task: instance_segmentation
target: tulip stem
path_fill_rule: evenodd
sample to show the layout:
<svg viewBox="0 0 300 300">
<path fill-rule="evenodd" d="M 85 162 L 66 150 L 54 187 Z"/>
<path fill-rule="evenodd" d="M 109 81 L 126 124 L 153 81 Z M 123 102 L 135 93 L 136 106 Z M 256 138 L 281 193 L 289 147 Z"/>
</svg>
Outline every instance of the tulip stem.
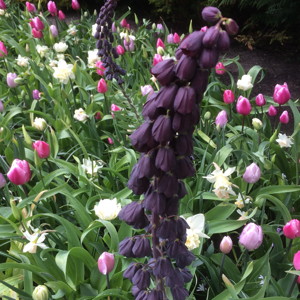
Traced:
<svg viewBox="0 0 300 300">
<path fill-rule="evenodd" d="M 290 239 L 289 242 L 288 247 L 287 247 L 285 252 L 286 254 L 287 256 L 292 246 L 293 240 L 294 239 Z"/>
<path fill-rule="evenodd" d="M 222 275 L 224 265 L 225 261 L 225 257 L 226 257 L 225 253 L 222 253 L 222 257 L 220 267 L 219 277 L 223 276 Z"/>
<path fill-rule="evenodd" d="M 110 282 L 109 277 L 109 273 L 107 272 L 106 276 L 107 288 L 110 289 Z M 108 298 L 109 300 L 109 295 Z"/>
<path fill-rule="evenodd" d="M 297 282 L 298 277 L 299 276 L 295 275 L 292 285 L 291 285 L 287 296 L 290 297 L 291 297 L 293 291 Z"/>
<path fill-rule="evenodd" d="M 242 120 L 242 128 L 241 132 L 243 135 L 244 127 L 245 119 L 245 115 L 243 115 Z"/>
<path fill-rule="evenodd" d="M 121 85 L 120 84 L 120 88 L 122 92 L 124 97 L 125 97 L 131 108 L 136 117 L 136 118 L 139 122 L 140 118 L 136 109 L 136 108 L 133 103 L 129 96 L 127 95 L 125 91 L 123 86 Z"/>
</svg>

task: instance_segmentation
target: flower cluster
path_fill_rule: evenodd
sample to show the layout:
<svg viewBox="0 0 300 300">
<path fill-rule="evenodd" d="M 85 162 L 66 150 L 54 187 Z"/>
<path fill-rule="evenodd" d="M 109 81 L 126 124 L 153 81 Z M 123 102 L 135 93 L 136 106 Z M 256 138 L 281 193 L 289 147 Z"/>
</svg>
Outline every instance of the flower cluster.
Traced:
<svg viewBox="0 0 300 300">
<path fill-rule="evenodd" d="M 226 20 L 217 9 L 213 8 L 219 12 L 219 17 L 215 20 L 217 24 L 204 31 L 196 31 L 187 36 L 180 44 L 176 52 L 176 61 L 172 58 L 159 61 L 152 67 L 151 72 L 162 87 L 158 92 L 149 93 L 142 112 L 145 122 L 129 136 L 133 147 L 142 154 L 138 162 L 133 169 L 127 186 L 137 195 L 144 194 L 144 199 L 139 202 L 133 202 L 122 208 L 119 214 L 120 219 L 137 229 L 144 229 L 149 233 L 124 239 L 119 246 L 119 253 L 127 257 L 152 257 L 147 264 L 134 263 L 125 271 L 124 276 L 130 279 L 134 285 L 132 290 L 136 299 L 165 299 L 165 285 L 169 287 L 175 300 L 184 299 L 188 296 L 188 291 L 184 288 L 184 284 L 193 278 L 186 267 L 196 258 L 189 250 L 199 246 L 199 237 L 209 237 L 202 233 L 202 228 L 192 229 L 184 218 L 178 216 L 179 200 L 187 193 L 182 180 L 195 174 L 195 170 L 192 162 L 193 146 L 192 137 L 194 129 L 200 118 L 199 105 L 208 82 L 209 69 L 215 66 L 219 55 L 219 51 L 229 49 L 229 38 L 227 32 L 221 26 Z M 155 289 L 150 288 L 151 279 L 156 282 Z M 210 10 L 203 11 L 204 19 L 209 14 Z M 163 43 L 158 39 L 157 46 L 163 48 Z M 152 236 L 152 244 L 148 237 Z"/>
</svg>

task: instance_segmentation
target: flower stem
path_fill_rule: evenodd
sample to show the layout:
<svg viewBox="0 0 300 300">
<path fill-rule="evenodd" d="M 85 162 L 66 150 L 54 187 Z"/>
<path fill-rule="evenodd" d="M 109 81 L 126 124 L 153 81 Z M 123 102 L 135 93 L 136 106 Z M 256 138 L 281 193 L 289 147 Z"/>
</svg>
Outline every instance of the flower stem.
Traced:
<svg viewBox="0 0 300 300">
<path fill-rule="evenodd" d="M 222 275 L 224 265 L 225 261 L 225 257 L 226 257 L 225 253 L 223 253 L 222 256 L 220 268 L 219 277 L 223 276 Z"/>
<path fill-rule="evenodd" d="M 287 296 L 290 297 L 291 297 L 293 291 L 297 282 L 298 277 L 296 274 L 292 284 L 290 288 Z"/>
<path fill-rule="evenodd" d="M 136 117 L 137 120 L 140 120 L 140 116 L 139 116 L 135 106 L 134 105 L 132 101 L 128 95 L 126 93 L 123 86 L 121 84 L 120 87 L 124 97 L 125 97 L 131 108 Z"/>
<path fill-rule="evenodd" d="M 108 289 L 110 289 L 109 273 L 106 274 L 107 290 Z M 108 296 L 107 299 L 110 300 L 110 296 Z"/>
</svg>

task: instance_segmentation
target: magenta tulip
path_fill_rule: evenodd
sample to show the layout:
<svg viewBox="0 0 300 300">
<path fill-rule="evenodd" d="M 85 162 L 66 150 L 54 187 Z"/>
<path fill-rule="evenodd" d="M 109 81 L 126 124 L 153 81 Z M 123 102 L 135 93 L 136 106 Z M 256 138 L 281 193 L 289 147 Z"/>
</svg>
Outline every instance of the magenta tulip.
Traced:
<svg viewBox="0 0 300 300">
<path fill-rule="evenodd" d="M 40 159 L 48 158 L 50 155 L 50 145 L 47 143 L 43 141 L 37 141 L 32 144 L 33 149 L 36 150 L 37 153 Z"/>
<path fill-rule="evenodd" d="M 286 237 L 290 239 L 294 239 L 298 237 L 300 237 L 300 221 L 297 219 L 292 219 L 284 225 L 283 229 L 283 233 Z"/>
<path fill-rule="evenodd" d="M 286 110 L 280 115 L 279 119 L 280 123 L 284 124 L 288 124 L 289 122 L 289 115 L 287 111 Z"/>
<path fill-rule="evenodd" d="M 116 50 L 119 55 L 123 55 L 125 52 L 125 50 L 123 46 L 122 45 L 118 45 L 116 48 Z"/>
<path fill-rule="evenodd" d="M 150 85 L 144 85 L 146 86 L 141 86 L 141 92 L 143 96 L 150 95 L 154 92 L 153 87 Z"/>
<path fill-rule="evenodd" d="M 228 254 L 232 249 L 233 243 L 231 238 L 229 237 L 231 236 L 224 236 L 220 244 L 220 251 L 225 254 Z"/>
<path fill-rule="evenodd" d="M 268 110 L 268 115 L 273 117 L 274 116 L 278 115 L 277 114 L 277 109 L 272 105 L 271 105 Z"/>
<path fill-rule="evenodd" d="M 108 143 L 112 145 L 113 143 L 114 145 L 114 142 L 112 138 L 108 138 Z"/>
<path fill-rule="evenodd" d="M 5 3 L 4 0 L 0 0 L 0 9 L 5 10 L 7 8 Z"/>
<path fill-rule="evenodd" d="M 285 83 L 282 85 L 277 84 L 274 89 L 274 91 L 273 98 L 275 102 L 281 105 L 282 105 L 289 101 L 291 97 L 288 87 L 287 83 Z"/>
<path fill-rule="evenodd" d="M 119 111 L 122 109 L 120 107 L 114 104 L 111 104 L 111 111 L 116 112 L 114 111 Z"/>
<path fill-rule="evenodd" d="M 232 90 L 225 90 L 223 94 L 223 101 L 227 104 L 233 103 L 235 99 L 234 92 L 233 94 Z"/>
<path fill-rule="evenodd" d="M 101 60 L 100 60 L 95 63 L 96 69 L 96 73 L 101 76 L 104 76 L 104 73 L 106 69 L 103 64 Z"/>
<path fill-rule="evenodd" d="M 227 116 L 227 112 L 224 110 L 223 110 L 219 112 L 217 116 L 215 121 L 216 125 L 222 128 L 227 124 L 228 120 Z"/>
<path fill-rule="evenodd" d="M 245 115 L 249 115 L 251 111 L 252 108 L 249 100 L 246 98 L 242 96 L 241 95 L 238 99 L 236 106 L 236 109 L 239 114 Z"/>
<path fill-rule="evenodd" d="M 102 78 L 101 78 L 98 83 L 97 87 L 97 91 L 100 93 L 106 93 L 107 91 L 108 90 L 106 81 Z"/>
<path fill-rule="evenodd" d="M 38 30 L 34 28 L 32 28 L 32 36 L 35 38 L 41 39 L 43 36 L 43 32 Z"/>
<path fill-rule="evenodd" d="M 40 31 L 44 29 L 45 25 L 44 27 L 44 24 L 39 17 L 35 17 L 30 20 L 30 25 L 32 28 L 36 28 L 35 29 Z"/>
<path fill-rule="evenodd" d="M 107 252 L 103 252 L 98 259 L 98 266 L 99 272 L 103 274 L 104 275 L 106 275 L 112 271 L 114 267 L 115 262 L 113 254 Z"/>
<path fill-rule="evenodd" d="M 239 238 L 239 243 L 245 247 L 249 251 L 257 249 L 262 243 L 263 239 L 263 232 L 261 226 L 257 225 L 253 223 L 248 223 L 244 228 Z"/>
<path fill-rule="evenodd" d="M 300 251 L 299 251 L 294 254 L 293 263 L 295 269 L 299 271 L 300 269 Z"/>
<path fill-rule="evenodd" d="M 47 7 L 49 12 L 52 16 L 56 16 L 57 14 L 57 9 L 56 5 L 54 1 L 50 1 L 47 3 Z"/>
<path fill-rule="evenodd" d="M 179 35 L 175 32 L 173 38 L 173 40 L 175 44 L 179 44 L 181 40 Z"/>
<path fill-rule="evenodd" d="M 7 49 L 3 42 L 1 40 L 0 42 L 0 57 L 3 57 L 7 55 L 8 53 Z"/>
<path fill-rule="evenodd" d="M 262 95 L 261 93 L 257 95 L 255 99 L 256 105 L 259 106 L 264 106 L 266 103 L 266 101 L 263 95 L 263 93 Z"/>
<path fill-rule="evenodd" d="M 160 62 L 164 60 L 163 59 L 161 55 L 159 54 L 155 54 L 153 60 L 153 64 L 152 65 L 154 66 Z"/>
<path fill-rule="evenodd" d="M 26 183 L 30 180 L 31 176 L 31 173 L 29 164 L 26 160 L 14 159 L 10 168 L 7 174 L 8 179 L 13 183 L 17 185 L 21 185 Z"/>
<path fill-rule="evenodd" d="M 218 75 L 222 75 L 226 72 L 224 64 L 222 62 L 218 62 L 215 67 L 215 70 Z"/>
<path fill-rule="evenodd" d="M 62 10 L 59 10 L 58 13 L 58 17 L 60 20 L 64 20 L 66 17 Z"/>
<path fill-rule="evenodd" d="M 71 5 L 74 10 L 79 10 L 80 9 L 80 5 L 78 1 L 76 0 L 72 0 L 72 4 Z"/>
<path fill-rule="evenodd" d="M 125 28 L 130 29 L 130 26 L 126 20 L 127 19 L 122 19 L 120 23 L 121 27 Z"/>
<path fill-rule="evenodd" d="M 164 49 L 165 49 L 165 45 L 163 41 L 159 38 L 158 37 L 156 44 L 156 48 L 161 47 Z"/>
<path fill-rule="evenodd" d="M 253 183 L 257 182 L 260 178 L 261 177 L 261 173 L 260 169 L 258 165 L 254 163 L 253 163 L 247 167 L 244 174 L 243 175 L 243 179 L 248 183 Z"/>
<path fill-rule="evenodd" d="M 30 12 L 36 12 L 37 11 L 35 5 L 27 1 L 25 4 L 26 6 L 27 11 Z"/>
<path fill-rule="evenodd" d="M 2 188 L 6 185 L 6 181 L 4 176 L 1 172 L 0 175 L 0 188 Z"/>
</svg>

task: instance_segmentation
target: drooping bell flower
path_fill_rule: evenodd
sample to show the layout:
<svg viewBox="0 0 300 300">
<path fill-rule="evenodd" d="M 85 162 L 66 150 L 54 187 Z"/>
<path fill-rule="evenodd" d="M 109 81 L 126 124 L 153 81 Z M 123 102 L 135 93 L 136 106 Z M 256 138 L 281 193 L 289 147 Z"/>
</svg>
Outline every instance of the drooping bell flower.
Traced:
<svg viewBox="0 0 300 300">
<path fill-rule="evenodd" d="M 273 96 L 274 102 L 278 103 L 278 104 L 282 105 L 289 101 L 291 97 L 288 87 L 287 83 L 285 83 L 282 85 L 276 84 L 275 89 L 274 87 L 274 92 Z"/>
<path fill-rule="evenodd" d="M 220 31 L 219 27 L 217 26 L 211 26 L 213 27 L 209 27 L 205 33 L 202 41 L 203 45 L 208 48 L 213 47 L 217 42 L 219 37 Z"/>
<path fill-rule="evenodd" d="M 103 275 L 107 275 L 109 273 L 113 270 L 115 264 L 114 255 L 110 253 L 106 252 L 103 252 L 98 259 L 98 266 L 99 272 L 103 274 Z"/>
<path fill-rule="evenodd" d="M 245 115 L 249 115 L 251 111 L 252 108 L 249 100 L 246 98 L 242 96 L 241 95 L 238 99 L 236 106 L 236 109 L 239 114 Z"/>
<path fill-rule="evenodd" d="M 4 57 L 4 56 L 8 55 L 8 52 L 6 47 L 2 41 L 0 41 L 0 57 Z"/>
<path fill-rule="evenodd" d="M 261 93 L 257 95 L 255 99 L 256 105 L 259 106 L 264 106 L 266 103 L 265 96 L 264 98 L 263 93 L 262 95 Z"/>
<path fill-rule="evenodd" d="M 219 112 L 217 116 L 215 121 L 216 125 L 220 127 L 221 128 L 223 128 L 227 123 L 228 122 L 227 113 L 225 110 L 223 110 Z"/>
<path fill-rule="evenodd" d="M 11 166 L 7 174 L 8 179 L 13 183 L 17 185 L 21 185 L 26 183 L 30 180 L 31 174 L 29 163 L 26 160 L 14 159 Z"/>
<path fill-rule="evenodd" d="M 101 78 L 98 83 L 97 87 L 97 91 L 100 93 L 106 93 L 107 91 L 108 90 L 106 81 L 102 78 Z"/>
<path fill-rule="evenodd" d="M 222 62 L 218 62 L 215 67 L 215 70 L 218 75 L 223 75 L 226 71 L 224 64 Z"/>
<path fill-rule="evenodd" d="M 223 93 L 223 99 L 224 103 L 229 104 L 234 102 L 235 98 L 234 94 L 232 90 L 225 90 Z"/>
<path fill-rule="evenodd" d="M 284 124 L 288 124 L 289 122 L 289 116 L 288 111 L 285 110 L 280 116 L 279 119 L 280 123 Z"/>
<path fill-rule="evenodd" d="M 28 12 L 36 12 L 37 11 L 35 5 L 27 1 L 26 2 L 26 8 Z"/>
<path fill-rule="evenodd" d="M 286 237 L 290 239 L 294 239 L 298 237 L 300 237 L 300 221 L 297 219 L 292 219 L 284 225 L 283 229 L 283 233 Z"/>
<path fill-rule="evenodd" d="M 277 114 L 277 109 L 272 105 L 271 105 L 268 110 L 268 115 L 273 117 L 274 116 L 278 115 Z"/>
<path fill-rule="evenodd" d="M 77 10 L 81 9 L 80 8 L 80 5 L 78 1 L 76 0 L 72 0 L 71 7 L 72 5 L 72 9 Z"/>
<path fill-rule="evenodd" d="M 263 232 L 261 226 L 257 225 L 254 223 L 248 223 L 244 228 L 239 238 L 239 243 L 244 246 L 247 250 L 251 251 L 256 249 L 262 244 L 263 240 Z"/>
<path fill-rule="evenodd" d="M 54 1 L 50 1 L 47 3 L 47 7 L 49 12 L 52 16 L 56 16 L 57 14 L 57 9 L 56 5 Z"/>
<path fill-rule="evenodd" d="M 258 165 L 254 163 L 253 163 L 247 167 L 244 174 L 243 175 L 243 179 L 248 183 L 253 183 L 257 182 L 260 178 L 261 177 L 261 173 L 260 169 Z"/>
<path fill-rule="evenodd" d="M 62 10 L 59 10 L 58 13 L 58 17 L 60 20 L 64 20 L 66 17 Z"/>
<path fill-rule="evenodd" d="M 37 141 L 32 144 L 33 149 L 36 150 L 37 154 L 41 159 L 48 158 L 50 154 L 50 145 L 47 143 L 43 141 Z"/>
<path fill-rule="evenodd" d="M 239 26 L 237 24 L 233 19 L 229 18 L 225 21 L 225 28 L 227 32 L 229 35 L 233 35 L 237 34 L 238 30 L 239 30 Z"/>
</svg>

